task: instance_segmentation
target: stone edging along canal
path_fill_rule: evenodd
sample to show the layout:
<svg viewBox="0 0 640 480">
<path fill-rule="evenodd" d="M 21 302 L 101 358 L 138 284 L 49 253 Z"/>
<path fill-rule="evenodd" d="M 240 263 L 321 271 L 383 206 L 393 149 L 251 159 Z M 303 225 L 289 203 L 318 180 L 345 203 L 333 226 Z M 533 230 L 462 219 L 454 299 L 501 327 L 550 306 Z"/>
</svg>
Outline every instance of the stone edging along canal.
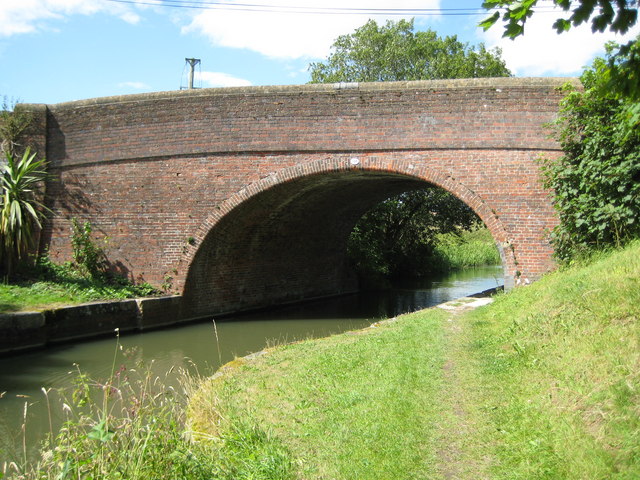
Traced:
<svg viewBox="0 0 640 480">
<path fill-rule="evenodd" d="M 21 312 L 0 314 L 0 355 L 35 349 L 55 344 L 113 334 L 116 328 L 122 333 L 148 330 L 188 322 L 196 319 L 184 319 L 180 317 L 180 305 L 182 296 L 169 296 L 123 300 L 121 301 L 97 302 L 64 307 L 38 312 Z"/>
<path fill-rule="evenodd" d="M 181 313 L 182 296 L 153 297 L 118 301 L 98 302 L 63 307 L 37 312 L 21 312 L 0 314 L 0 355 L 12 354 L 67 342 L 110 335 L 117 329 L 122 333 L 144 331 L 192 322 L 203 318 L 182 318 Z M 486 297 L 497 290 L 495 288 L 464 298 L 477 297 Z M 457 302 L 455 300 L 442 305 L 447 305 Z"/>
</svg>

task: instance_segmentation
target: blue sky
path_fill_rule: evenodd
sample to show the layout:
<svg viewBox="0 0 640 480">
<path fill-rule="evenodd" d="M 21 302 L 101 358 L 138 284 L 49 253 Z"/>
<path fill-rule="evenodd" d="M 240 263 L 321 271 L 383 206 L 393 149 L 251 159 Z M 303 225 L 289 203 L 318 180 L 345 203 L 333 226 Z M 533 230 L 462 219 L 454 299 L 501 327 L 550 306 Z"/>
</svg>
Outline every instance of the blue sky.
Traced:
<svg viewBox="0 0 640 480">
<path fill-rule="evenodd" d="M 168 7 L 165 0 L 0 0 L 0 96 L 29 103 L 55 103 L 96 97 L 178 89 L 187 83 L 185 57 L 201 58 L 196 85 L 204 87 L 287 84 L 303 84 L 309 80 L 308 63 L 325 59 L 336 35 L 349 33 L 372 17 L 380 23 L 389 18 L 397 20 L 402 16 L 374 15 L 369 12 L 336 15 L 300 12 L 299 8 L 343 8 L 366 9 L 380 8 L 435 9 L 433 14 L 422 16 L 408 14 L 404 18 L 416 17 L 416 28 L 430 28 L 442 35 L 457 35 L 460 40 L 474 44 L 482 41 L 489 47 L 500 46 L 508 65 L 516 76 L 575 76 L 596 55 L 602 55 L 605 40 L 624 40 L 611 34 L 593 35 L 587 25 L 557 37 L 550 25 L 561 12 L 541 13 L 530 20 L 525 37 L 514 42 L 501 38 L 501 27 L 495 27 L 486 34 L 475 26 L 486 14 L 466 15 L 441 15 L 439 9 L 480 9 L 481 0 L 196 0 L 200 5 L 214 8 L 193 9 Z M 626 37 L 638 35 L 640 29 L 637 25 Z M 179 5 L 185 0 L 171 0 L 172 5 Z M 240 7 L 248 4 L 261 7 Z"/>
</svg>

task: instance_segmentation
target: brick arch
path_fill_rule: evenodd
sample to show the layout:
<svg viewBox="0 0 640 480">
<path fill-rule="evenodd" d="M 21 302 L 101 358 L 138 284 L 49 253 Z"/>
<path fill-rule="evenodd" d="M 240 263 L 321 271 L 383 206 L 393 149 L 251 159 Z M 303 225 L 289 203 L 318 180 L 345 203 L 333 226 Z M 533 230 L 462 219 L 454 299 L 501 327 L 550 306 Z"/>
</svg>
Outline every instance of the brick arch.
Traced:
<svg viewBox="0 0 640 480">
<path fill-rule="evenodd" d="M 55 105 L 31 106 L 36 120 L 32 138 L 48 159 L 53 180 L 47 186 L 47 205 L 54 213 L 43 231 L 40 248 L 61 263 L 71 258 L 70 225 L 72 217 L 90 221 L 97 231 L 110 238 L 110 259 L 117 270 L 133 280 L 164 286 L 172 276 L 176 289 L 188 293 L 188 277 L 200 267 L 206 242 L 221 250 L 223 243 L 238 241 L 263 273 L 276 264 L 278 249 L 289 249 L 302 260 L 302 246 L 287 243 L 284 229 L 275 226 L 283 221 L 308 229 L 301 241 L 309 242 L 313 254 L 340 261 L 338 237 L 367 202 L 349 194 L 350 189 L 370 199 L 429 182 L 451 191 L 474 209 L 485 222 L 502 250 L 506 285 L 535 280 L 555 266 L 546 232 L 558 223 L 552 204 L 539 179 L 538 156 L 553 158 L 561 154 L 560 146 L 549 135 L 545 125 L 555 118 L 566 78 L 504 78 L 370 83 L 345 86 L 330 84 L 212 89 L 92 99 Z M 304 215 L 317 216 L 335 244 L 333 249 L 316 243 L 310 234 L 326 235 Z M 249 261 L 235 251 L 233 273 L 252 277 Z M 318 262 L 306 271 L 329 285 L 332 273 Z M 279 293 L 277 281 L 271 281 L 236 289 L 245 296 L 254 286 Z M 305 292 L 291 282 L 292 292 L 283 301 L 293 300 Z M 309 284 L 307 294 L 331 294 L 327 288 L 313 290 Z M 300 200 L 286 213 L 287 195 Z M 273 257 L 259 258 L 258 249 L 262 246 Z M 248 218 L 260 225 L 253 229 L 241 223 Z M 294 279 L 296 271 L 282 271 L 283 278 Z M 349 164 L 353 154 L 361 158 L 358 166 Z M 305 270 L 300 266 L 297 279 L 305 282 Z M 218 258 L 210 255 L 206 260 L 214 265 Z M 266 241 L 268 235 L 275 236 L 272 244 Z M 266 223 L 252 209 L 267 217 Z"/>
<path fill-rule="evenodd" d="M 203 248 L 219 248 L 210 237 L 219 228 L 228 231 L 231 227 L 222 224 L 226 221 L 230 224 L 234 215 L 243 216 L 242 207 L 250 202 L 258 202 L 261 197 L 267 196 L 277 188 L 285 188 L 298 182 L 312 182 L 303 188 L 311 189 L 314 183 L 319 183 L 328 178 L 337 182 L 343 176 L 341 181 L 364 182 L 372 180 L 383 184 L 386 179 L 397 182 L 399 186 L 380 196 L 375 196 L 365 202 L 366 208 L 353 208 L 357 213 L 351 221 L 349 231 L 357 219 L 365 212 L 380 201 L 394 194 L 429 183 L 445 189 L 472 208 L 487 226 L 496 242 L 502 258 L 506 284 L 510 283 L 507 278 L 513 278 L 516 262 L 513 250 L 503 248 L 507 241 L 507 233 L 499 218 L 494 214 L 490 205 L 471 189 L 445 172 L 422 166 L 414 160 L 401 159 L 385 160 L 385 155 L 346 155 L 342 154 L 281 169 L 262 179 L 247 186 L 221 203 L 215 211 L 209 213 L 197 230 L 190 245 L 185 250 L 176 270 L 186 270 L 184 284 L 180 285 L 183 291 L 185 316 L 196 316 L 204 314 L 255 308 L 264 306 L 265 298 L 259 298 L 253 304 L 250 300 L 244 304 L 228 304 L 226 300 L 217 305 L 207 302 L 203 305 L 201 298 L 207 295 L 204 287 L 196 286 L 206 282 L 191 279 L 194 267 Z M 355 290 L 351 279 L 336 279 L 336 291 L 323 290 L 309 293 L 310 297 L 328 295 Z M 278 303 L 301 300 L 306 294 L 303 290 L 294 298 L 268 299 Z M 239 288 L 235 293 L 239 296 L 251 294 Z M 209 265 L 205 268 L 215 269 L 218 265 Z M 299 193 L 294 189 L 293 197 Z M 343 228 L 341 236 L 346 236 Z M 224 275 L 234 275 L 232 271 Z M 288 232 L 293 236 L 297 232 Z M 196 292 L 189 292 L 195 288 Z"/>
</svg>

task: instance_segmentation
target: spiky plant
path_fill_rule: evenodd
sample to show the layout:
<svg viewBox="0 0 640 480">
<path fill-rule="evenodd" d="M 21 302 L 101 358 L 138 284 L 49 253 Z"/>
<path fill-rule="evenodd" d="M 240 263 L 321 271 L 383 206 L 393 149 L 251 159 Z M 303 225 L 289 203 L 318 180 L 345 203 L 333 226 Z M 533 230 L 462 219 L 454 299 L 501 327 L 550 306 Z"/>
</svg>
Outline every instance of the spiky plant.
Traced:
<svg viewBox="0 0 640 480">
<path fill-rule="evenodd" d="M 39 188 L 46 175 L 46 160 L 38 158 L 27 149 L 21 157 L 16 158 L 9 152 L 5 152 L 6 164 L 1 167 L 2 185 L 2 195 L 0 199 L 0 260 L 6 277 L 11 276 L 16 261 L 22 259 L 33 246 L 36 231 L 42 227 L 41 221 L 48 210 L 39 200 Z"/>
</svg>

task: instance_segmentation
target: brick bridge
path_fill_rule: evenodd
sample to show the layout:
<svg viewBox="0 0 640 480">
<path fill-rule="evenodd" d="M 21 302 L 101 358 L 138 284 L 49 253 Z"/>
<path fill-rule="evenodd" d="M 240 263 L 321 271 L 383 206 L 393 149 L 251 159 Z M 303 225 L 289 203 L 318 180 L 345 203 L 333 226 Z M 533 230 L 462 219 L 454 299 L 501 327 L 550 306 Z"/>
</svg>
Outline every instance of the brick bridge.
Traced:
<svg viewBox="0 0 640 480">
<path fill-rule="evenodd" d="M 346 237 L 359 217 L 374 205 L 392 195 L 431 183 L 446 189 L 472 207 L 489 228 L 502 255 L 506 286 L 532 281 L 553 267 L 552 250 L 544 235 L 556 222 L 547 192 L 540 185 L 537 157 L 559 155 L 558 147 L 542 126 L 554 118 L 562 95 L 557 88 L 568 79 L 536 78 L 501 78 L 464 80 L 209 89 L 103 98 L 52 105 L 27 105 L 38 118 L 34 141 L 45 151 L 53 178 L 47 187 L 47 203 L 55 213 L 42 235 L 41 246 L 56 260 L 70 259 L 70 218 L 91 222 L 96 232 L 108 238 L 108 256 L 114 268 L 136 280 L 145 280 L 155 285 L 172 284 L 173 291 L 183 294 L 180 316 L 188 318 L 241 310 L 357 290 L 356 280 L 345 258 Z"/>
</svg>

